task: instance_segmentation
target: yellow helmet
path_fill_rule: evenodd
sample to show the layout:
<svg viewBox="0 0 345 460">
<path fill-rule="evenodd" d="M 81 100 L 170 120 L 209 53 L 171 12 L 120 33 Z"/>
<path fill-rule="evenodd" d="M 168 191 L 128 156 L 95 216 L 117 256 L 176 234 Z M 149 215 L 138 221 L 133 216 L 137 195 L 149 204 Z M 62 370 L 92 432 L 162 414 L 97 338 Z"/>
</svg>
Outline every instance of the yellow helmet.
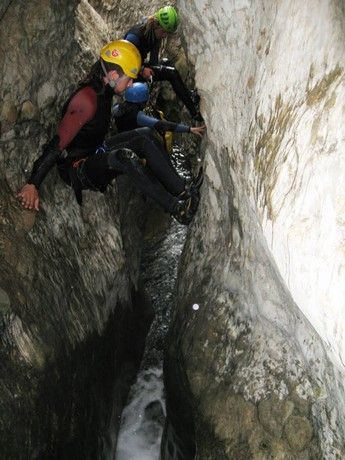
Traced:
<svg viewBox="0 0 345 460">
<path fill-rule="evenodd" d="M 102 48 L 100 53 L 100 57 L 105 61 L 110 63 L 119 65 L 122 69 L 125 75 L 131 78 L 136 78 L 141 67 L 141 56 L 137 48 L 130 42 L 126 40 L 117 40 L 109 43 Z"/>
</svg>

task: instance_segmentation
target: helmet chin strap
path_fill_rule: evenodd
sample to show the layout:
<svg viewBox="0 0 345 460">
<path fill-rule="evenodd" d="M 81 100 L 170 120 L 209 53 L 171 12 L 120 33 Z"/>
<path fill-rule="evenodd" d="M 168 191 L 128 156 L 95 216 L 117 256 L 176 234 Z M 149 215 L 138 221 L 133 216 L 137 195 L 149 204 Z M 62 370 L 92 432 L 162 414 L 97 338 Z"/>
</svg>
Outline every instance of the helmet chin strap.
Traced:
<svg viewBox="0 0 345 460">
<path fill-rule="evenodd" d="M 101 59 L 101 66 L 104 72 L 105 76 L 108 80 L 108 83 L 111 88 L 115 90 L 117 85 L 117 81 L 115 80 L 109 79 L 108 74 L 108 73 L 105 66 L 103 61 Z"/>
</svg>

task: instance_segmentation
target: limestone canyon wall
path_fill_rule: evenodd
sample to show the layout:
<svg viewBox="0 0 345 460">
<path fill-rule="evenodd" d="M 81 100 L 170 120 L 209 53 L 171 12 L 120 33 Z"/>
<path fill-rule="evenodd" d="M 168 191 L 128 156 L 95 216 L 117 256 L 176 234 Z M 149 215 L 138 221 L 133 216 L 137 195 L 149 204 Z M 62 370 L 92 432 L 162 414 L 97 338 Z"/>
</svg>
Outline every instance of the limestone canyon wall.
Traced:
<svg viewBox="0 0 345 460">
<path fill-rule="evenodd" d="M 300 2 L 295 0 L 267 1 L 198 1 L 179 1 L 189 57 L 195 65 L 196 83 L 202 98 L 202 112 L 207 123 L 208 139 L 205 149 L 205 180 L 198 214 L 190 229 L 181 264 L 175 309 L 166 362 L 166 380 L 170 418 L 162 450 L 164 458 L 173 458 L 169 452 L 169 439 L 175 439 L 187 458 L 213 459 L 218 458 L 342 458 L 345 454 L 344 414 L 344 214 L 344 50 L 345 10 L 343 1 L 319 0 Z"/>
</svg>

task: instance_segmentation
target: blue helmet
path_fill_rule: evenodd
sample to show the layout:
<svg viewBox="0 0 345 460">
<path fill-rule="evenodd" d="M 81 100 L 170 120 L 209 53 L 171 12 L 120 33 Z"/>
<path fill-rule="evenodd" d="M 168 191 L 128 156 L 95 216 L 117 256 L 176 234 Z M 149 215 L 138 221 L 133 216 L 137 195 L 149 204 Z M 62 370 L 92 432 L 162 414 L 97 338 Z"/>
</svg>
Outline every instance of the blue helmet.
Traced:
<svg viewBox="0 0 345 460">
<path fill-rule="evenodd" d="M 147 83 L 135 82 L 132 87 L 127 88 L 124 93 L 124 97 L 125 101 L 131 102 L 134 103 L 138 103 L 147 102 L 149 98 L 149 89 Z"/>
</svg>

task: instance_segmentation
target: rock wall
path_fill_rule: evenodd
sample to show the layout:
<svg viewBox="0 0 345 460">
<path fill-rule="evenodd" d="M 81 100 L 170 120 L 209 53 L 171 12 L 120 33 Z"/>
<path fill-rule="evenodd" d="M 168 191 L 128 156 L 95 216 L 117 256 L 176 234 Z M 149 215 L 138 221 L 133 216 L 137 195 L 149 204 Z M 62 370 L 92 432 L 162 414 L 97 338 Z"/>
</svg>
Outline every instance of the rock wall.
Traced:
<svg viewBox="0 0 345 460">
<path fill-rule="evenodd" d="M 104 195 L 85 191 L 83 208 L 78 207 L 72 191 L 58 177 L 54 170 L 49 174 L 40 190 L 41 209 L 38 213 L 22 210 L 14 195 L 25 182 L 25 175 L 40 152 L 42 145 L 54 134 L 62 105 L 72 88 L 96 59 L 101 46 L 108 41 L 112 33 L 104 18 L 86 1 L 34 0 L 30 2 L 12 1 L 0 6 L 0 91 L 1 103 L 0 184 L 0 344 L 0 458 L 96 458 L 113 452 L 121 410 L 141 356 L 146 333 L 153 314 L 138 292 L 138 267 L 145 206 L 139 196 L 123 180 L 120 193 L 116 186 Z M 118 15 L 122 14 L 122 3 L 117 1 Z"/>
<path fill-rule="evenodd" d="M 268 243 L 280 271 L 294 299 L 325 341 L 330 344 L 340 363 L 345 352 L 345 341 L 340 325 L 344 319 L 344 286 L 342 282 L 344 266 L 344 223 L 342 218 L 344 198 L 344 161 L 341 153 L 344 146 L 343 107 L 341 96 L 344 90 L 344 51 L 342 45 L 345 33 L 343 1 L 315 1 L 301 8 L 296 1 L 285 1 L 277 5 L 254 2 L 216 2 L 209 13 L 197 2 L 198 15 L 194 14 L 197 7 L 188 10 L 193 26 L 189 52 L 194 57 L 198 74 L 197 85 L 204 94 L 206 116 L 213 127 L 212 138 L 217 148 L 226 147 L 236 162 L 249 198 L 256 209 Z M 222 85 L 212 76 L 213 68 L 221 69 L 227 83 Z M 209 32 L 200 39 L 200 29 L 205 29 Z M 219 25 L 219 33 L 213 28 L 212 23 Z M 220 112 L 219 107 L 228 107 Z"/>
<path fill-rule="evenodd" d="M 177 299 L 166 362 L 166 381 L 169 418 L 162 450 L 163 458 L 220 458 L 340 458 L 344 457 L 343 318 L 344 162 L 341 155 L 344 142 L 342 95 L 344 91 L 344 4 L 339 0 L 316 0 L 303 4 L 294 0 L 271 2 L 252 0 L 179 1 L 188 55 L 195 65 L 196 83 L 202 98 L 202 110 L 209 129 L 205 152 L 205 180 L 199 212 L 191 227 L 180 270 Z M 96 58 L 99 49 L 109 38 L 117 38 L 134 20 L 156 8 L 160 2 L 34 0 L 30 2 L 4 1 L 0 8 L 0 93 L 1 97 L 0 240 L 0 363 L 0 453 L 3 458 L 53 457 L 58 458 L 91 458 L 112 453 L 121 407 L 141 352 L 151 313 L 136 292 L 142 220 L 142 201 L 124 182 L 104 196 L 86 192 L 84 208 L 78 208 L 72 193 L 52 172 L 41 189 L 42 209 L 38 214 L 21 210 L 14 196 L 42 145 L 54 132 L 58 111 L 73 85 Z"/>
<path fill-rule="evenodd" d="M 178 448 L 183 458 L 213 459 L 218 458 L 342 458 L 345 454 L 344 414 L 344 294 L 343 274 L 344 270 L 344 179 L 344 108 L 342 98 L 344 91 L 344 52 L 345 10 L 343 2 L 319 0 L 303 3 L 293 0 L 271 1 L 209 1 L 178 1 L 189 57 L 195 65 L 196 83 L 202 98 L 202 111 L 208 127 L 208 140 L 205 146 L 205 179 L 199 211 L 190 229 L 180 268 L 177 300 L 166 359 L 166 379 L 168 414 L 170 419 L 162 446 L 162 458 L 178 458 Z M 201 307 L 197 310 L 191 309 L 195 302 Z"/>
</svg>

